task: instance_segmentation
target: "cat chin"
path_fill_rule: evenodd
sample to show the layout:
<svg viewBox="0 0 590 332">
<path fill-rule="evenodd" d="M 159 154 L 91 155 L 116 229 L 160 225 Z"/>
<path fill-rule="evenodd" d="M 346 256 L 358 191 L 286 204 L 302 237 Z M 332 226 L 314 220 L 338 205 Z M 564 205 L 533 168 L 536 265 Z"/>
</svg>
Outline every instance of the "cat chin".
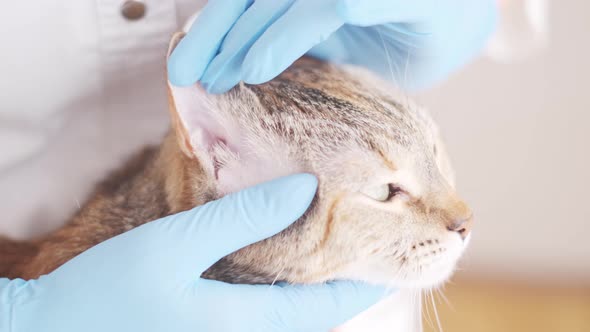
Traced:
<svg viewBox="0 0 590 332">
<path fill-rule="evenodd" d="M 438 269 L 423 273 L 419 276 L 413 277 L 410 276 L 404 279 L 392 279 L 385 281 L 380 282 L 380 284 L 384 284 L 391 288 L 415 289 L 418 290 L 427 289 L 431 289 L 439 287 L 443 285 L 452 275 L 454 271 L 454 266 L 451 266 L 446 269 Z"/>
<path fill-rule="evenodd" d="M 382 285 L 393 288 L 416 289 L 429 289 L 439 287 L 451 277 L 454 271 L 458 261 L 469 242 L 470 236 L 463 242 L 459 237 L 450 237 L 445 242 L 446 254 L 439 256 L 435 259 L 426 261 L 422 260 L 413 260 L 410 264 L 393 266 L 385 262 L 376 260 L 353 264 L 339 274 L 336 279 L 358 280 L 373 284 Z"/>
<path fill-rule="evenodd" d="M 470 237 L 469 237 L 464 241 L 452 241 L 447 247 L 447 255 L 443 256 L 439 260 L 435 261 L 430 264 L 420 267 L 420 273 L 414 276 L 411 275 L 406 278 L 399 284 L 404 287 L 428 289 L 438 287 L 450 279 L 456 268 L 457 264 L 469 241 Z"/>
<path fill-rule="evenodd" d="M 404 274 L 401 270 L 394 274 L 390 268 L 386 269 L 382 267 L 372 266 L 365 266 L 362 270 L 350 271 L 342 273 L 335 279 L 354 280 L 359 280 L 367 283 L 386 286 L 392 288 L 417 289 L 417 290 L 435 288 L 440 286 L 448 280 L 454 272 L 455 263 L 449 264 L 442 264 L 428 268 L 418 275 L 406 274 L 405 278 L 399 278 L 399 275 Z"/>
<path fill-rule="evenodd" d="M 419 289 L 430 289 L 439 287 L 447 281 L 452 275 L 454 271 L 454 265 L 451 265 L 445 268 L 435 269 L 431 269 L 430 271 L 424 272 L 418 277 L 415 279 L 410 279 L 401 281 L 397 283 L 398 287 L 402 288 Z"/>
<path fill-rule="evenodd" d="M 464 241 L 457 234 L 453 234 L 442 241 L 446 253 L 434 260 L 428 261 L 420 261 L 419 267 L 409 268 L 414 271 L 420 271 L 420 273 L 407 273 L 405 278 L 399 282 L 400 287 L 421 288 L 426 289 L 438 287 L 450 279 L 455 270 L 459 260 L 469 243 L 472 235 L 470 233 Z"/>
</svg>

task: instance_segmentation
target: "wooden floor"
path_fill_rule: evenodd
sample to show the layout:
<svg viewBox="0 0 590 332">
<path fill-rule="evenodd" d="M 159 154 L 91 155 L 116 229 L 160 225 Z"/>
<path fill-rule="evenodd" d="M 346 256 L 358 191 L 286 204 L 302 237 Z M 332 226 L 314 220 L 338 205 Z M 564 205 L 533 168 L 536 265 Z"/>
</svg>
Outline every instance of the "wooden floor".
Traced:
<svg viewBox="0 0 590 332">
<path fill-rule="evenodd" d="M 542 286 L 536 287 L 517 285 L 505 283 L 457 281 L 446 286 L 444 293 L 450 302 L 450 306 L 439 296 L 435 296 L 437 304 L 437 309 L 443 331 L 448 332 L 517 332 L 590 332 L 590 288 L 578 287 L 552 287 Z M 430 308 L 424 308 L 424 331 L 429 332 L 439 331 L 433 311 L 430 304 Z"/>
</svg>

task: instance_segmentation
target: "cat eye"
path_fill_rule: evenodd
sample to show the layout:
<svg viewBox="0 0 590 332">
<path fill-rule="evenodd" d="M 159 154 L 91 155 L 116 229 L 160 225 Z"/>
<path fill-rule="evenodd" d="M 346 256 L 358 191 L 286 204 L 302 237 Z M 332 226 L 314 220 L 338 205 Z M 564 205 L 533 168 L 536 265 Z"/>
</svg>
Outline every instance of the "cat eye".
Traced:
<svg viewBox="0 0 590 332">
<path fill-rule="evenodd" d="M 403 192 L 401 188 L 398 187 L 393 184 L 386 184 L 370 188 L 360 191 L 365 195 L 377 201 L 384 202 L 389 201 L 397 195 Z"/>
</svg>

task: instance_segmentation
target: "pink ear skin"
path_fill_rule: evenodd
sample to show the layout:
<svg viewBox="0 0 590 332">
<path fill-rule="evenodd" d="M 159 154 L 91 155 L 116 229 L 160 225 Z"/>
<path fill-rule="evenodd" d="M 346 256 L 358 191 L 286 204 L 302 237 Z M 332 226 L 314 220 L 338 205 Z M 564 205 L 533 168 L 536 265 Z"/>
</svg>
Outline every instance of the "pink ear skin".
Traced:
<svg viewBox="0 0 590 332">
<path fill-rule="evenodd" d="M 216 118 L 215 112 L 207 94 L 203 88 L 197 83 L 192 86 L 184 87 L 174 86 L 168 81 L 169 103 L 173 126 L 182 150 L 190 158 L 198 158 L 206 171 L 218 178 L 218 174 L 220 165 L 220 161 L 213 155 L 213 151 L 220 147 L 227 147 L 227 140 L 224 129 L 220 124 L 220 119 Z M 167 53 L 167 60 L 172 52 L 185 35 L 183 32 L 177 32 L 172 36 Z"/>
<path fill-rule="evenodd" d="M 216 112 L 214 105 L 205 91 L 201 86 L 197 84 L 189 87 L 179 87 L 169 84 L 172 105 L 171 106 L 172 115 L 177 118 L 177 124 L 176 133 L 182 140 L 184 147 L 184 152 L 189 154 L 189 157 L 197 157 L 201 162 L 203 167 L 211 174 L 218 176 L 218 170 L 220 166 L 220 162 L 216 155 L 219 149 L 223 150 L 227 153 L 236 151 L 230 147 L 229 134 L 226 129 L 230 124 L 223 120 L 220 112 Z"/>
<path fill-rule="evenodd" d="M 173 126 L 182 151 L 191 159 L 197 159 L 208 175 L 214 180 L 218 193 L 222 195 L 240 190 L 281 176 L 288 175 L 305 171 L 295 157 L 288 154 L 292 149 L 288 142 L 273 137 L 272 133 L 256 131 L 253 124 L 240 124 L 230 110 L 226 109 L 236 106 L 227 100 L 225 95 L 208 95 L 203 88 L 197 84 L 189 87 L 179 87 L 169 84 L 170 100 L 170 108 Z M 240 111 L 249 112 L 254 110 L 243 106 Z M 237 103 L 247 101 L 234 97 Z M 254 113 L 253 115 L 244 118 L 256 118 Z"/>
</svg>

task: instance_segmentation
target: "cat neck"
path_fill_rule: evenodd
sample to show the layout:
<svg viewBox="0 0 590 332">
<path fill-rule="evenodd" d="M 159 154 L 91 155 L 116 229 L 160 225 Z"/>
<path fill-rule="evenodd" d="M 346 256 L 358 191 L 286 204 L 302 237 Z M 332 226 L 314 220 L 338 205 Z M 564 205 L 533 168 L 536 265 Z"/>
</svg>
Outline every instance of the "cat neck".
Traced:
<svg viewBox="0 0 590 332">
<path fill-rule="evenodd" d="M 146 148 L 132 158 L 120 169 L 110 175 L 106 180 L 99 184 L 92 198 L 74 219 L 72 223 L 83 223 L 88 222 L 89 214 L 97 216 L 102 220 L 95 220 L 100 224 L 118 228 L 116 232 L 126 231 L 145 223 L 154 220 L 201 205 L 214 198 L 206 177 L 199 164 L 198 160 L 189 158 L 178 148 L 174 134 L 170 132 L 159 147 Z"/>
</svg>

